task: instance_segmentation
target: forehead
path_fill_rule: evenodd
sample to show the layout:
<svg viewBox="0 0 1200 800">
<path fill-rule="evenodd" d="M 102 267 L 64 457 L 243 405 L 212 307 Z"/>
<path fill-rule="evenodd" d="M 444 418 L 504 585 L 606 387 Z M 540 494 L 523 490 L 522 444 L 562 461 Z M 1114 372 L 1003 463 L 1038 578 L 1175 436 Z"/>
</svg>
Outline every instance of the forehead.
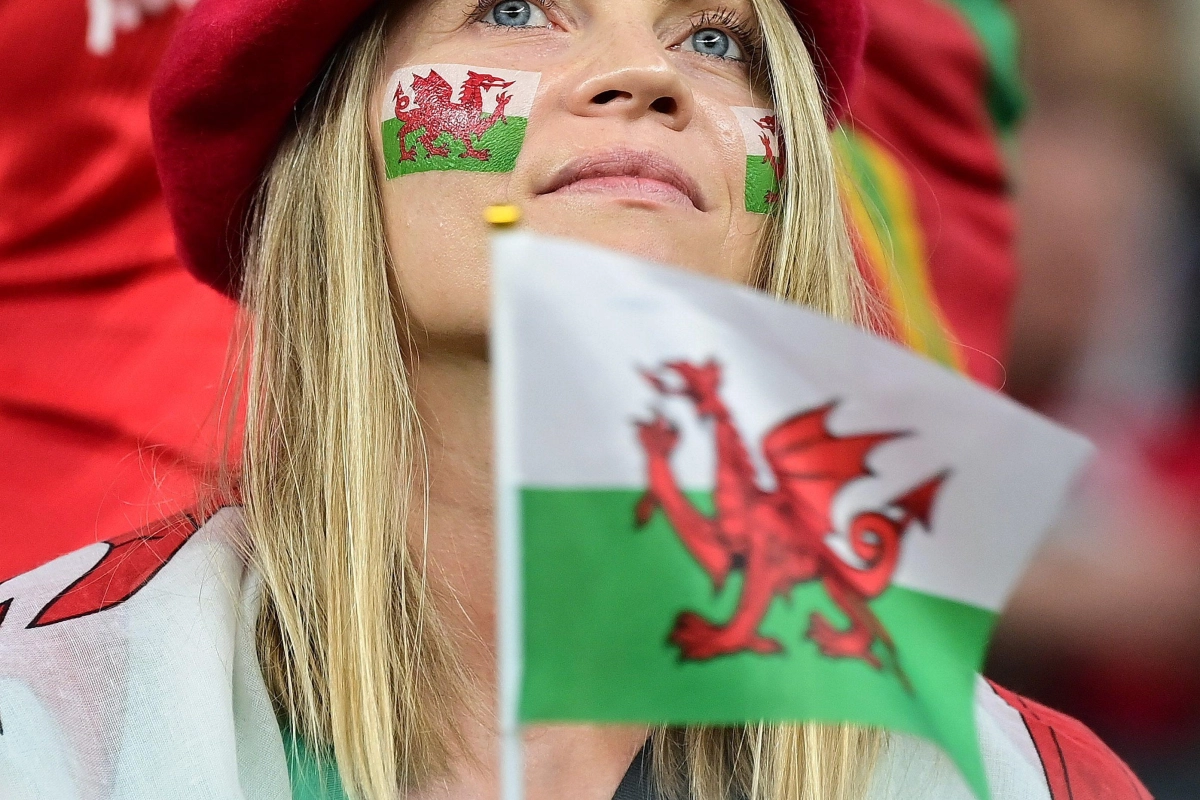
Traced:
<svg viewBox="0 0 1200 800">
<path fill-rule="evenodd" d="M 754 3 L 750 0 L 549 0 L 550 5 L 576 5 L 590 10 L 611 9 L 649 8 L 664 14 L 687 14 L 706 11 L 732 11 L 744 16 L 754 16 Z M 406 12 L 425 10 L 447 10 L 461 6 L 480 7 L 493 5 L 493 0 L 397 0 L 393 0 L 392 9 Z"/>
<path fill-rule="evenodd" d="M 581 5 L 592 7 L 602 6 L 611 8 L 623 5 L 627 7 L 648 7 L 664 15 L 688 14 L 707 11 L 732 11 L 741 16 L 753 16 L 753 0 L 572 0 Z"/>
<path fill-rule="evenodd" d="M 741 11 L 753 11 L 753 5 L 752 0 L 638 0 L 650 5 L 658 7 L 668 11 L 680 11 L 687 12 L 717 8 Z M 592 2 L 605 2 L 605 0 L 588 0 Z"/>
</svg>

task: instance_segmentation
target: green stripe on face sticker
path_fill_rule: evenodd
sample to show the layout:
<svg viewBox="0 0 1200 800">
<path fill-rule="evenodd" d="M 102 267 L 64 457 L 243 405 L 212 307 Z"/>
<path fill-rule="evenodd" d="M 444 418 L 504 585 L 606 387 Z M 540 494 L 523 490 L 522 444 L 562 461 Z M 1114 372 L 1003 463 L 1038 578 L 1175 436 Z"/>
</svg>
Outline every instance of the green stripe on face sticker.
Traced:
<svg viewBox="0 0 1200 800">
<path fill-rule="evenodd" d="M 737 118 L 745 140 L 747 152 L 745 207 L 747 211 L 762 214 L 772 213 L 779 204 L 780 182 L 783 170 L 782 154 L 779 139 L 777 118 L 773 109 L 734 107 L 732 110 Z"/>
<path fill-rule="evenodd" d="M 382 140 L 388 180 L 421 172 L 447 170 L 478 172 L 512 172 L 523 143 L 526 127 L 540 80 L 540 73 L 452 64 L 430 64 L 399 68 L 390 78 L 382 110 Z"/>
</svg>

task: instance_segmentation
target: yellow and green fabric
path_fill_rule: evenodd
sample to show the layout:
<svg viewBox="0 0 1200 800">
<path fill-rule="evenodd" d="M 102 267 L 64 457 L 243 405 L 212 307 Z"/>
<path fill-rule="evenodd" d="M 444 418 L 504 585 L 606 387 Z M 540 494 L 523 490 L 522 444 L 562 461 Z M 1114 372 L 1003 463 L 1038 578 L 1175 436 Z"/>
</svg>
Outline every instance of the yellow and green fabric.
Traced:
<svg viewBox="0 0 1200 800">
<path fill-rule="evenodd" d="M 999 386 L 1016 274 L 1013 218 L 1005 151 L 1024 108 L 1016 61 L 1016 28 L 1006 4 L 1000 0 L 872 0 L 865 80 L 835 141 L 842 167 L 844 204 L 855 231 L 860 264 L 887 310 L 894 337 L 921 354 L 990 385 Z"/>
</svg>

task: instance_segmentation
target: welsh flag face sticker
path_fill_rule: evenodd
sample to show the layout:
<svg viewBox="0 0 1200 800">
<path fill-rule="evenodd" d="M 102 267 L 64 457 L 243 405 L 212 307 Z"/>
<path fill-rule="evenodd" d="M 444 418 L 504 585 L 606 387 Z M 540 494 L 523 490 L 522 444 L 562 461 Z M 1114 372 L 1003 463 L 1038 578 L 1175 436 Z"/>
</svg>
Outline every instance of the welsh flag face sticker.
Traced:
<svg viewBox="0 0 1200 800">
<path fill-rule="evenodd" d="M 777 118 L 773 109 L 734 107 L 733 111 L 738 121 L 746 143 L 747 155 L 745 209 L 753 213 L 768 214 L 778 205 L 781 178 L 783 173 L 783 167 Z"/>
<path fill-rule="evenodd" d="M 495 247 L 493 355 L 501 541 L 501 648 L 509 647 L 508 678 L 520 687 L 513 704 L 522 722 L 569 721 L 720 724 L 760 721 L 848 721 L 921 735 L 941 745 L 981 797 L 987 794 L 973 716 L 976 678 L 995 619 L 1090 448 L 1085 441 L 1004 398 L 879 338 L 760 293 L 582 245 L 517 233 L 499 236 Z"/>
<path fill-rule="evenodd" d="M 512 172 L 519 154 L 540 80 L 540 73 L 452 64 L 429 64 L 401 68 L 390 77 L 382 111 L 382 139 L 388 179 L 426 171 L 455 170 L 478 172 Z"/>
</svg>

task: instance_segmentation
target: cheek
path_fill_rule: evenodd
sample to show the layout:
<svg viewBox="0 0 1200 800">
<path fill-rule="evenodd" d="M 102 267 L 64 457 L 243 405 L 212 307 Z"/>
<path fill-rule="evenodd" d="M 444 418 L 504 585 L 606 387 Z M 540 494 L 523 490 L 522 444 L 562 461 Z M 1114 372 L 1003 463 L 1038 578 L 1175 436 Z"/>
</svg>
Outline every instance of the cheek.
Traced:
<svg viewBox="0 0 1200 800">
<path fill-rule="evenodd" d="M 431 172 L 388 182 L 383 191 L 386 236 L 402 298 L 415 327 L 436 336 L 476 336 L 486 333 L 489 307 L 488 254 L 488 231 L 482 215 L 485 207 L 500 202 L 506 194 L 506 176 Z"/>
<path fill-rule="evenodd" d="M 472 336 L 485 334 L 488 308 L 487 231 L 481 214 L 488 205 L 505 202 L 513 169 L 523 145 L 525 127 L 540 78 L 537 73 L 453 64 L 433 63 L 399 68 L 392 73 L 379 92 L 381 124 L 374 127 L 372 135 L 380 174 L 384 176 L 382 192 L 387 238 L 404 301 L 415 324 L 436 336 Z"/>
<path fill-rule="evenodd" d="M 766 217 L 758 215 L 739 212 L 734 214 L 730 222 L 727 249 L 730 256 L 725 260 L 727 271 L 719 277 L 738 283 L 750 284 L 754 278 L 756 261 L 760 240 L 766 227 Z"/>
<path fill-rule="evenodd" d="M 760 240 L 778 201 L 778 185 L 772 165 L 762 141 L 764 136 L 769 140 L 772 156 L 779 150 L 771 133 L 758 125 L 759 121 L 773 116 L 769 109 L 729 105 L 728 101 L 710 100 L 700 104 L 711 128 L 709 138 L 727 190 L 729 215 L 724 278 L 747 284 L 752 279 Z"/>
<path fill-rule="evenodd" d="M 733 107 L 717 101 L 709 101 L 699 105 L 705 120 L 707 146 L 714 155 L 714 161 L 721 171 L 730 193 L 730 207 L 739 210 L 744 178 L 744 166 L 746 155 L 746 147 L 743 134 Z"/>
</svg>

